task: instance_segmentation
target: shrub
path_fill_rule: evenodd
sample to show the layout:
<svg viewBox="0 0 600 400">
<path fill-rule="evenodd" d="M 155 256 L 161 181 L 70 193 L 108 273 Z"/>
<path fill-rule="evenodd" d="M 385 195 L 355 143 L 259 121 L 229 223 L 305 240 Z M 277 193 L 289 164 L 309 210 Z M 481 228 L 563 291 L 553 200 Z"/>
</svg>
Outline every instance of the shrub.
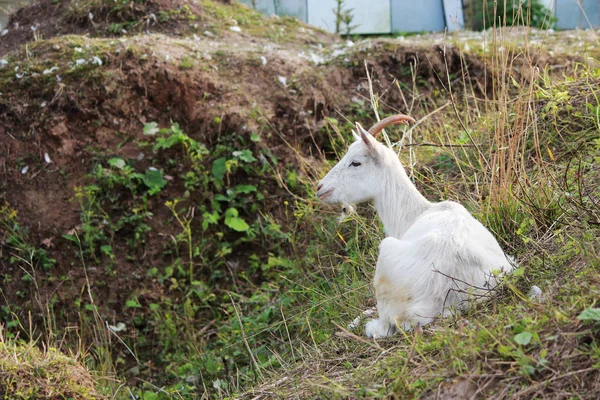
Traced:
<svg viewBox="0 0 600 400">
<path fill-rule="evenodd" d="M 489 0 L 474 0 L 470 6 L 471 24 L 472 29 L 477 30 L 482 30 L 490 27 L 507 26 L 517 26 L 521 25 L 544 29 L 546 29 L 554 25 L 556 19 L 552 16 L 552 12 L 541 3 L 540 0 L 503 0 L 499 1 Z"/>
</svg>

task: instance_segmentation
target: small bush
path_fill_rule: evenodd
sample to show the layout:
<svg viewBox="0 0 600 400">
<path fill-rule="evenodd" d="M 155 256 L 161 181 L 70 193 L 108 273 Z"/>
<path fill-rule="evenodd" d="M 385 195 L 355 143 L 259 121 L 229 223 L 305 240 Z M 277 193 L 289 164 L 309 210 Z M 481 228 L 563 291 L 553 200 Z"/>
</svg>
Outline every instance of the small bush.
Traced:
<svg viewBox="0 0 600 400">
<path fill-rule="evenodd" d="M 472 30 L 482 30 L 490 27 L 509 26 L 520 26 L 520 25 L 543 29 L 553 26 L 556 20 L 552 15 L 551 11 L 544 6 L 539 0 L 503 0 L 499 1 L 489 0 L 474 0 L 470 7 L 471 24 Z"/>
</svg>

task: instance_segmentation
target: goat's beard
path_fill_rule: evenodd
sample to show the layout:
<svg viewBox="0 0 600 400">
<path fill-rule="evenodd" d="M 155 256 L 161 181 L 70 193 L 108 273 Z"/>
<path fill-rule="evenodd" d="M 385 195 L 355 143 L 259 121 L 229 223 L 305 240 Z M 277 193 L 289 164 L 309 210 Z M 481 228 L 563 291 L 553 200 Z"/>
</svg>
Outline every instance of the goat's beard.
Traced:
<svg viewBox="0 0 600 400">
<path fill-rule="evenodd" d="M 342 208 L 340 212 L 340 215 L 338 219 L 338 223 L 340 223 L 351 214 L 355 213 L 355 209 L 354 205 L 350 204 L 342 204 Z"/>
</svg>

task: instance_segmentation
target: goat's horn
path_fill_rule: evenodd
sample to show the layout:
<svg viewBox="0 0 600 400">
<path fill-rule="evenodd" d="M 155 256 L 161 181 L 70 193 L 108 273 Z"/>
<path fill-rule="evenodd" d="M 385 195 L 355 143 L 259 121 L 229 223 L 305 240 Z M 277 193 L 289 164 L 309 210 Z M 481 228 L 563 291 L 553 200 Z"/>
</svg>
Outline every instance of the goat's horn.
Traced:
<svg viewBox="0 0 600 400">
<path fill-rule="evenodd" d="M 380 121 L 374 125 L 369 129 L 369 133 L 374 136 L 378 135 L 377 134 L 388 126 L 394 124 L 400 124 L 409 125 L 409 122 L 416 123 L 415 119 L 409 116 L 401 114 L 397 114 L 386 118 Z"/>
</svg>

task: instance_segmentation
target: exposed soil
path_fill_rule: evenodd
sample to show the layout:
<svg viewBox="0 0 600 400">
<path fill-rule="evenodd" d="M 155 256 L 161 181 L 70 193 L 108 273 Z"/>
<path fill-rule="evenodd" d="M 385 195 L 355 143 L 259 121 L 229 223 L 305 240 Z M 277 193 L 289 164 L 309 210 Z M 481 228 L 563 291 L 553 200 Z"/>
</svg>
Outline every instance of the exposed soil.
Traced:
<svg viewBox="0 0 600 400">
<path fill-rule="evenodd" d="M 290 25 L 300 29 L 288 30 L 283 38 L 275 39 L 296 44 L 322 43 L 329 44 L 336 41 L 335 37 L 315 28 L 303 25 L 294 20 L 290 21 L 282 20 L 276 17 L 266 18 L 242 5 L 225 1 L 151 0 L 140 2 L 112 2 L 100 0 L 67 0 L 63 1 L 41 0 L 20 9 L 10 16 L 7 32 L 0 42 L 0 57 L 27 42 L 64 35 L 85 35 L 91 37 L 123 37 L 141 33 L 165 33 L 172 37 L 198 35 L 208 40 L 214 38 L 225 40 L 242 37 L 252 40 L 273 37 L 274 33 Z M 231 18 L 241 16 L 248 23 L 249 31 L 233 32 L 228 28 L 238 24 Z M 263 29 L 254 22 L 266 23 L 269 28 Z M 220 3 L 229 5 L 224 13 Z"/>
</svg>

